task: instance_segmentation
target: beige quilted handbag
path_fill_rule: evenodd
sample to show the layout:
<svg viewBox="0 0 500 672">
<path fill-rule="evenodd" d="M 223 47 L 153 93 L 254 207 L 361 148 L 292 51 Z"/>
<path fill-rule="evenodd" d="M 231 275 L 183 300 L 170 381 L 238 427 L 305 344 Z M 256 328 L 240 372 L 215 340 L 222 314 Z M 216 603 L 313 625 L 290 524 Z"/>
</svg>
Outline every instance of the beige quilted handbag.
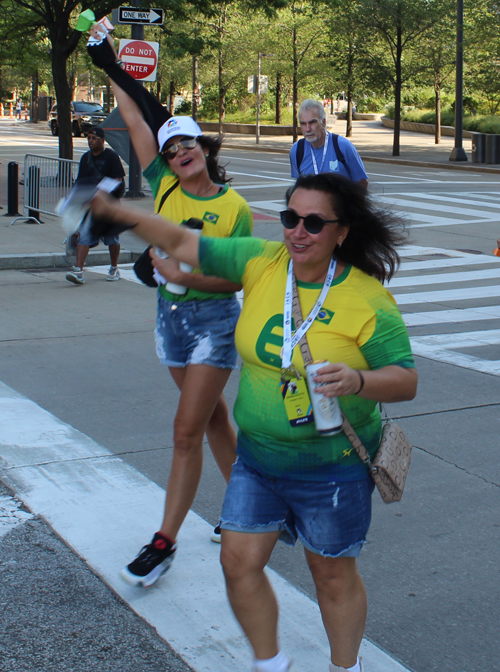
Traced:
<svg viewBox="0 0 500 672">
<path fill-rule="evenodd" d="M 384 424 L 381 440 L 378 450 L 372 462 L 367 451 L 344 414 L 343 430 L 359 457 L 367 465 L 384 502 L 389 504 L 401 500 L 411 461 L 411 454 L 412 446 L 401 428 L 394 421 L 389 421 Z"/>
</svg>

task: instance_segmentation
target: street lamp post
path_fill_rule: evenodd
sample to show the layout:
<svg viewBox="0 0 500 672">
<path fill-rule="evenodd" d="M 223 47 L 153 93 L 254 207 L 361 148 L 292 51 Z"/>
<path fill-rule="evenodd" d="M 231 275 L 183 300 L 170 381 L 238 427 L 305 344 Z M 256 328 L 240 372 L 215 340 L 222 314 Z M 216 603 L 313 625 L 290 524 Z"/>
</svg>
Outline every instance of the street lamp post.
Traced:
<svg viewBox="0 0 500 672">
<path fill-rule="evenodd" d="M 456 84 L 455 88 L 456 92 L 455 97 L 455 139 L 454 148 L 451 153 L 449 159 L 451 161 L 467 161 L 468 159 L 463 146 L 463 10 L 463 0 L 457 0 L 457 27 L 456 50 Z"/>
</svg>

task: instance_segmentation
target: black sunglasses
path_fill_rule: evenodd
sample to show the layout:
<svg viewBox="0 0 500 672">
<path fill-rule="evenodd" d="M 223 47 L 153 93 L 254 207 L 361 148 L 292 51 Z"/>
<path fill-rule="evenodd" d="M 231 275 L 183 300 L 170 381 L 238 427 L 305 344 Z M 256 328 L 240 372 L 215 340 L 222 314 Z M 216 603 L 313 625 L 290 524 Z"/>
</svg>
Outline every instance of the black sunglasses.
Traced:
<svg viewBox="0 0 500 672">
<path fill-rule="evenodd" d="M 189 149 L 193 149 L 197 143 L 197 139 L 194 137 L 190 138 L 183 138 L 177 143 L 172 144 L 162 149 L 161 154 L 167 159 L 173 159 L 181 148 Z"/>
<path fill-rule="evenodd" d="M 281 224 L 288 229 L 294 229 L 299 224 L 300 220 L 303 220 L 305 230 L 312 234 L 317 234 L 321 232 L 326 223 L 338 223 L 340 219 L 330 220 L 323 220 L 320 216 L 313 214 L 301 217 L 293 210 L 288 209 L 280 212 Z"/>
</svg>

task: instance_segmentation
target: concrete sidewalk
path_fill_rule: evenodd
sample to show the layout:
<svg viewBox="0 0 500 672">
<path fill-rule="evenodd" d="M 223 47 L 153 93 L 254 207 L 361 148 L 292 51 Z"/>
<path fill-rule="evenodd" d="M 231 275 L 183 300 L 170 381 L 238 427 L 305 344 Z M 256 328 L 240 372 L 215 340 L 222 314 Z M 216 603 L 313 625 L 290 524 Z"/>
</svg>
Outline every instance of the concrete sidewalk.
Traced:
<svg viewBox="0 0 500 672">
<path fill-rule="evenodd" d="M 43 215 L 44 224 L 26 223 L 22 218 L 11 226 L 14 216 L 6 216 L 7 208 L 7 165 L 10 159 L 4 155 L 0 167 L 0 206 L 3 210 L 0 214 L 0 269 L 69 267 L 74 261 L 65 255 L 64 235 L 57 218 Z M 397 158 L 392 157 L 393 132 L 378 121 L 353 121 L 353 135 L 351 139 L 369 168 L 370 162 L 381 162 L 422 167 L 430 166 L 453 170 L 480 171 L 486 173 L 500 173 L 500 167 L 493 168 L 471 163 L 453 163 L 448 160 L 454 144 L 453 138 L 443 137 L 440 145 L 435 145 L 431 135 L 401 131 L 401 156 Z M 262 136 L 258 146 L 253 135 L 226 134 L 223 148 L 288 154 L 292 143 L 292 136 Z M 16 121 L 0 117 L 0 128 L 15 126 L 39 139 L 51 134 L 43 122 L 37 125 L 24 121 Z M 120 263 L 132 262 L 145 246 L 133 236 L 125 234 L 121 237 L 122 247 Z M 108 264 L 109 257 L 107 249 L 101 245 L 95 250 L 91 250 L 87 265 Z M 153 214 L 154 205 L 150 192 L 144 199 L 133 199 L 133 205 Z M 336 121 L 335 132 L 345 135 L 345 121 Z M 470 160 L 471 141 L 466 139 L 463 144 Z M 22 214 L 22 189 L 19 191 L 20 202 L 19 209 Z"/>
</svg>

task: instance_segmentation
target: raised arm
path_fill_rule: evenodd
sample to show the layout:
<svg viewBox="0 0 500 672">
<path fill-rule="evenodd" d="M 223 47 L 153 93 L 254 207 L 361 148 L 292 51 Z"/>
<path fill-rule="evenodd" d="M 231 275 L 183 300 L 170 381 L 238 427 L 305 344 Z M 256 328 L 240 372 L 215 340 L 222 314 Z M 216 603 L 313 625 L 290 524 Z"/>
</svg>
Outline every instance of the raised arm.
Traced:
<svg viewBox="0 0 500 672">
<path fill-rule="evenodd" d="M 200 268 L 198 251 L 200 238 L 184 227 L 180 227 L 163 217 L 148 215 L 141 211 L 122 206 L 102 192 L 98 192 L 92 201 L 91 208 L 94 216 L 93 229 L 97 235 L 102 236 L 112 232 L 119 232 L 130 229 L 152 245 L 159 247 L 170 255 L 196 268 Z"/>
<path fill-rule="evenodd" d="M 156 157 L 158 153 L 158 148 L 156 139 L 150 127 L 145 120 L 143 115 L 139 107 L 131 97 L 119 86 L 111 78 L 111 83 L 114 95 L 117 102 L 120 113 L 126 125 L 129 132 L 131 141 L 134 147 L 136 154 L 143 169 L 147 168 Z"/>
<path fill-rule="evenodd" d="M 143 86 L 122 69 L 118 63 L 113 40 L 109 34 L 98 43 L 88 45 L 88 52 L 94 64 L 104 70 L 110 79 L 120 112 L 129 131 L 133 145 L 142 166 L 146 168 L 156 156 L 158 152 L 157 133 L 160 127 L 170 118 L 170 114 L 155 97 L 150 94 Z M 102 35 L 94 27 L 90 33 L 97 39 L 101 39 Z"/>
</svg>

